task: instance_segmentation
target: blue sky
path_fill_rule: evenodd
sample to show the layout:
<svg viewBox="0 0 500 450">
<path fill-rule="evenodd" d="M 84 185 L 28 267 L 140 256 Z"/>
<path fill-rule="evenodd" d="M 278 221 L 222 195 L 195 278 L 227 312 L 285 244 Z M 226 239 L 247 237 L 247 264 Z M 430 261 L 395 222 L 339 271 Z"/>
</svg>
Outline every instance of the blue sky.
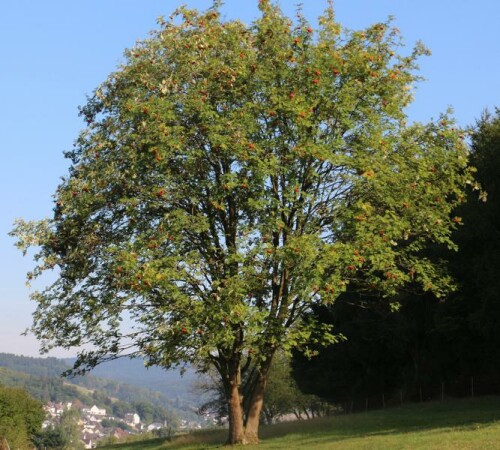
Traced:
<svg viewBox="0 0 500 450">
<path fill-rule="evenodd" d="M 146 36 L 148 31 L 156 27 L 156 18 L 161 15 L 167 16 L 182 2 L 175 0 L 44 0 L 2 0 L 0 7 L 0 148 L 2 160 L 0 175 L 0 351 L 35 356 L 39 346 L 33 337 L 21 337 L 20 333 L 30 324 L 34 305 L 29 300 L 29 289 L 24 285 L 25 273 L 31 266 L 30 258 L 24 258 L 13 246 L 13 241 L 7 234 L 15 218 L 39 219 L 49 215 L 52 207 L 51 198 L 61 176 L 66 174 L 67 166 L 62 151 L 70 149 L 84 123 L 78 116 L 78 106 L 84 104 L 86 96 L 121 63 L 123 50 Z M 418 86 L 414 103 L 407 112 L 411 120 L 426 121 L 453 106 L 459 125 L 466 126 L 474 123 L 484 109 L 500 106 L 500 43 L 497 32 L 500 21 L 500 2 L 496 0 L 419 0 L 335 0 L 337 19 L 348 28 L 357 29 L 385 19 L 390 15 L 395 16 L 395 24 L 401 31 L 408 48 L 418 40 L 422 40 L 432 51 L 432 56 L 421 60 L 421 73 L 427 80 Z M 257 16 L 257 0 L 226 0 L 223 11 L 227 18 L 239 18 L 247 23 Z M 313 23 L 326 5 L 326 0 L 303 0 L 305 14 Z M 297 1 L 281 0 L 280 4 L 287 15 L 293 15 Z M 211 0 L 185 0 L 188 6 L 204 9 L 211 5 Z M 54 355 L 65 354 L 58 350 Z"/>
</svg>

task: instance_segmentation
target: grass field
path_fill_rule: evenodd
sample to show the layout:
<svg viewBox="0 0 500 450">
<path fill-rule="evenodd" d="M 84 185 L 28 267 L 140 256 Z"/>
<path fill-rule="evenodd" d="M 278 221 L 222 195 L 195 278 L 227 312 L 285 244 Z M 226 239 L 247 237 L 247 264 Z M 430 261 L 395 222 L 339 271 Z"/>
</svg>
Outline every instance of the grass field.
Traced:
<svg viewBox="0 0 500 450">
<path fill-rule="evenodd" d="M 500 397 L 484 397 L 484 398 L 415 404 L 364 413 L 338 416 L 307 421 L 284 423 L 262 427 L 261 432 L 262 443 L 258 446 L 246 446 L 245 449 L 301 449 L 336 450 L 365 449 L 374 450 L 397 449 L 422 449 L 451 450 L 474 449 L 500 449 Z M 110 446 L 104 448 L 127 450 L 147 450 L 180 449 L 186 450 L 218 448 L 222 446 L 225 438 L 225 430 L 212 430 L 177 437 L 171 442 L 157 440 Z"/>
</svg>

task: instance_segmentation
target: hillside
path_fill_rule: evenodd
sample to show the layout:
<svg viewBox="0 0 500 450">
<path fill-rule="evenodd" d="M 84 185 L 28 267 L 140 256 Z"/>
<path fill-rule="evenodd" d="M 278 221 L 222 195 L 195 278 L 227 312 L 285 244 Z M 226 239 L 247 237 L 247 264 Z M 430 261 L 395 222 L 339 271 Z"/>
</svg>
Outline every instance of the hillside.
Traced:
<svg viewBox="0 0 500 450">
<path fill-rule="evenodd" d="M 146 387 L 150 390 L 160 392 L 178 403 L 190 405 L 197 404 L 199 400 L 199 394 L 194 391 L 193 386 L 197 381 L 199 377 L 194 370 L 188 368 L 181 376 L 180 370 L 167 370 L 156 367 L 145 367 L 143 359 L 129 359 L 123 358 L 103 363 L 92 370 L 92 375 L 100 378 L 118 381 L 140 387 Z M 74 359 L 67 359 L 63 361 L 71 366 L 74 361 Z"/>
<path fill-rule="evenodd" d="M 412 404 L 364 413 L 336 416 L 304 421 L 283 423 L 262 427 L 261 437 L 263 442 L 258 446 L 247 446 L 248 449 L 281 449 L 285 450 L 302 449 L 327 450 L 387 450 L 396 449 L 427 450 L 431 449 L 440 450 L 493 450 L 499 448 L 500 436 L 500 397 L 485 397 L 481 398 Z M 220 448 L 225 438 L 225 430 L 212 430 L 179 436 L 171 442 L 159 440 L 147 441 L 103 447 L 103 449 L 138 450 L 159 450 L 176 449 L 189 450 L 215 448 Z"/>
<path fill-rule="evenodd" d="M 195 421 L 200 420 L 196 413 L 197 406 L 192 399 L 182 395 L 182 389 L 176 388 L 177 396 L 172 397 L 160 391 L 149 389 L 147 377 L 142 379 L 129 377 L 135 381 L 135 385 L 125 383 L 120 377 L 113 379 L 111 374 L 129 370 L 121 366 L 116 370 L 111 364 L 112 370 L 106 372 L 108 378 L 102 378 L 90 375 L 65 379 L 60 374 L 71 367 L 67 361 L 54 358 L 36 358 L 0 353 L 0 384 L 7 386 L 15 386 L 24 388 L 36 398 L 44 402 L 51 401 L 73 401 L 78 400 L 87 405 L 95 404 L 102 407 L 115 409 L 117 415 L 126 409 L 140 412 L 143 416 L 148 414 L 157 419 L 164 416 L 174 419 L 176 417 L 189 421 Z M 139 373 L 137 369 L 133 373 Z"/>
<path fill-rule="evenodd" d="M 33 397 L 45 403 L 50 401 L 57 402 L 66 402 L 78 400 L 87 405 L 92 403 L 101 404 L 102 402 L 92 397 L 92 391 L 83 392 L 76 386 L 69 383 L 65 383 L 62 379 L 48 376 L 44 377 L 29 374 L 14 370 L 8 367 L 0 367 L 0 385 L 11 387 L 19 387 L 24 389 L 30 393 Z"/>
</svg>

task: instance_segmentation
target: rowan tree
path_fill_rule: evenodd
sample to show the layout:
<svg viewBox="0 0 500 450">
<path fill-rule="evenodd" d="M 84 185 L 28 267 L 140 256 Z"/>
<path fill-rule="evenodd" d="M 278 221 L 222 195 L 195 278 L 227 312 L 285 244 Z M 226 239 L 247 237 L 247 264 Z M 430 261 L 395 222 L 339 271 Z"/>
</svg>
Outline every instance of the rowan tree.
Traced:
<svg viewBox="0 0 500 450">
<path fill-rule="evenodd" d="M 32 330 L 41 341 L 42 349 L 82 347 L 74 371 L 83 371 L 113 357 L 141 355 L 150 365 L 196 364 L 202 371 L 213 365 L 221 378 L 229 404 L 229 443 L 256 442 L 267 377 L 276 350 L 300 347 L 307 353 L 308 342 L 333 343 L 337 338 L 331 329 L 300 318 L 314 304 L 331 302 L 362 274 L 364 289 L 376 289 L 388 295 L 411 280 L 439 294 L 451 284 L 444 272 L 418 253 L 430 241 L 451 246 L 450 233 L 461 219 L 448 217 L 451 209 L 462 200 L 464 185 L 473 182 L 467 166 L 467 148 L 449 116 L 427 125 L 406 123 L 405 107 L 411 102 L 413 84 L 418 80 L 416 60 L 428 51 L 420 45 L 407 55 L 401 55 L 401 38 L 388 20 L 361 31 L 344 30 L 336 21 L 330 4 L 315 29 L 299 14 L 294 22 L 269 0 L 259 1 L 261 16 L 251 24 L 221 19 L 219 0 L 205 13 L 181 7 L 170 19 L 159 19 L 159 29 L 125 53 L 125 62 L 97 89 L 80 112 L 88 123 L 68 156 L 72 166 L 55 193 L 53 217 L 39 222 L 19 221 L 14 230 L 20 248 L 37 247 L 36 266 L 29 279 L 54 268 L 57 280 L 32 296 L 37 303 Z"/>
</svg>

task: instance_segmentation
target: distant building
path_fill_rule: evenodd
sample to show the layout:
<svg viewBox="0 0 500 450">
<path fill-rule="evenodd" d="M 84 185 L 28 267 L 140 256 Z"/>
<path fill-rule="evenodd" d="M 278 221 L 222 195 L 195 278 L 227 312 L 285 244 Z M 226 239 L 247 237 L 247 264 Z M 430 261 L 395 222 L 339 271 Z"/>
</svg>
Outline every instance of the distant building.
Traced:
<svg viewBox="0 0 500 450">
<path fill-rule="evenodd" d="M 86 449 L 89 449 L 96 448 L 96 445 L 99 438 L 94 435 L 90 433 L 84 433 L 84 434 L 81 440 L 82 440 Z"/>
<path fill-rule="evenodd" d="M 122 429 L 117 427 L 118 428 L 112 428 L 109 433 L 108 435 L 119 439 L 129 436 L 131 434 L 127 431 Z"/>
<path fill-rule="evenodd" d="M 65 411 L 71 409 L 72 405 L 72 403 L 70 402 L 64 403 L 50 402 L 45 405 L 44 406 L 44 410 L 52 417 L 60 417 L 63 413 Z"/>
<path fill-rule="evenodd" d="M 164 424 L 157 422 L 156 422 L 147 426 L 147 431 L 159 430 L 160 429 L 165 428 Z"/>
<path fill-rule="evenodd" d="M 89 413 L 93 415 L 100 416 L 106 416 L 106 410 L 104 409 L 99 408 L 95 405 L 94 405 L 89 409 Z"/>
<path fill-rule="evenodd" d="M 127 424 L 129 424 L 135 426 L 139 424 L 140 424 L 140 416 L 136 413 L 126 413 L 124 419 Z"/>
<path fill-rule="evenodd" d="M 103 427 L 100 422 L 91 420 L 88 420 L 83 423 L 82 427 L 84 434 L 85 432 L 92 433 L 97 433 L 102 432 L 103 428 Z"/>
</svg>

